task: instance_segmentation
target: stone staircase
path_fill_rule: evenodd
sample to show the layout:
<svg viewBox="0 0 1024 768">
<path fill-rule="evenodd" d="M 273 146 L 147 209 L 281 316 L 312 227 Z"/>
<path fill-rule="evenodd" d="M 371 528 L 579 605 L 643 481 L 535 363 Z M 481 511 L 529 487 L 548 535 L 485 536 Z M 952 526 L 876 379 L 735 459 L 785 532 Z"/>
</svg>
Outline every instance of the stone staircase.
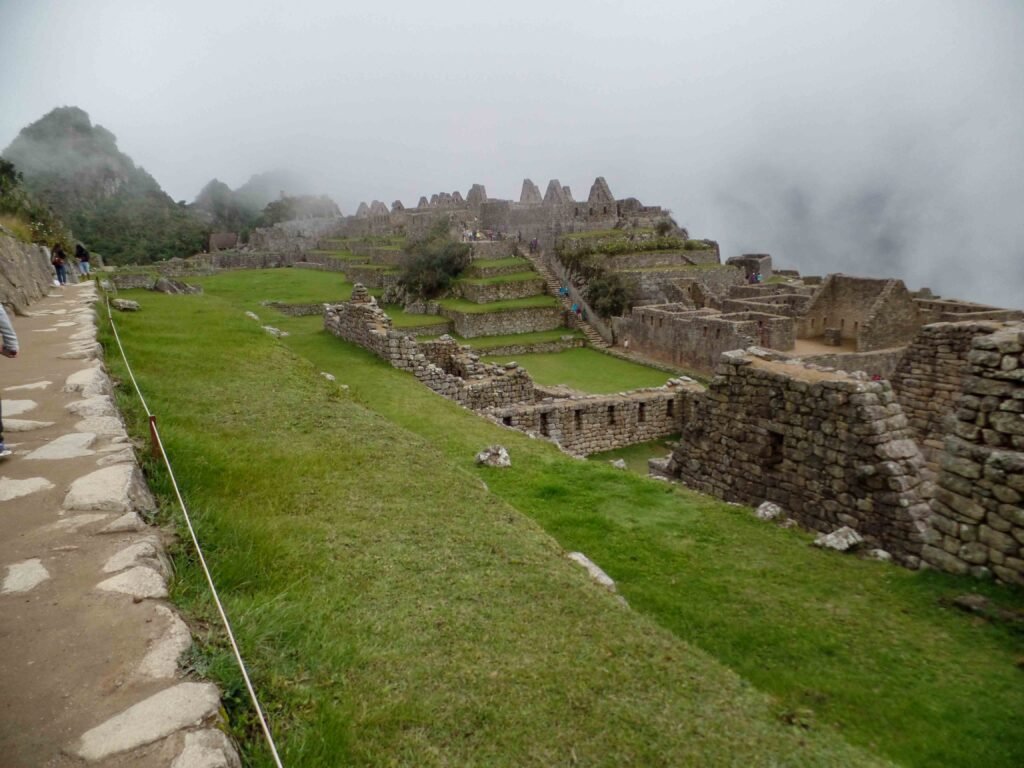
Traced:
<svg viewBox="0 0 1024 768">
<path fill-rule="evenodd" d="M 559 299 L 564 309 L 570 310 L 573 302 L 567 297 L 561 296 L 559 292 L 562 283 L 546 264 L 539 254 L 529 253 L 528 249 L 522 249 L 521 255 L 531 262 L 534 268 L 544 279 L 547 291 L 551 295 Z M 598 349 L 605 349 L 611 346 L 596 330 L 591 324 L 581 319 L 577 319 L 577 326 L 584 335 L 589 345 Z"/>
</svg>

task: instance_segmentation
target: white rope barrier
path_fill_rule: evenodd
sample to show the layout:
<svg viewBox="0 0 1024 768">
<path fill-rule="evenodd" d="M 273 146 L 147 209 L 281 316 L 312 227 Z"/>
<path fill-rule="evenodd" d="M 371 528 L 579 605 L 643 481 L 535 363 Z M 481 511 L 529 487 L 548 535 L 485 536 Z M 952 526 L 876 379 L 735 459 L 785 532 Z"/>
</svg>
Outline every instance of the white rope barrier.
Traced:
<svg viewBox="0 0 1024 768">
<path fill-rule="evenodd" d="M 249 696 L 258 716 L 261 727 L 277 768 L 283 768 L 274 740 L 244 663 L 231 626 L 217 591 L 180 490 L 169 459 L 162 443 L 155 419 L 146 402 L 130 365 L 112 315 L 109 298 L 105 296 L 108 318 L 117 344 L 135 390 L 149 419 L 151 434 L 167 469 L 173 489 L 187 526 L 196 552 L 218 612 L 227 634 L 234 655 L 243 677 Z"/>
</svg>

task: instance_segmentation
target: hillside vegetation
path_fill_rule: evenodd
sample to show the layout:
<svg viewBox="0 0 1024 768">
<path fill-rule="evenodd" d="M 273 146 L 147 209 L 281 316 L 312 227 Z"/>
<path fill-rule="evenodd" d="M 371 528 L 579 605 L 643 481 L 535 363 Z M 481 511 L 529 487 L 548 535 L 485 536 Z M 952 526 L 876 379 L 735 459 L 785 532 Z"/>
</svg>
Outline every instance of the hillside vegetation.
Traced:
<svg viewBox="0 0 1024 768">
<path fill-rule="evenodd" d="M 282 270 L 231 273 L 202 280 L 207 294 L 195 297 L 143 296 L 144 312 L 119 317 L 133 363 L 161 423 L 243 637 L 243 646 L 287 751 L 288 764 L 533 765 L 855 765 L 867 760 L 841 741 L 909 766 L 1017 766 L 1024 763 L 1022 641 L 1014 625 L 965 614 L 950 606 L 955 595 L 979 590 L 1007 609 L 1024 608 L 1021 592 L 814 550 L 805 534 L 760 523 L 749 510 L 561 454 L 551 445 L 489 423 L 436 395 L 368 353 L 322 332 L 320 317 L 263 318 L 293 334 L 280 343 L 269 338 L 243 312 L 267 313 L 260 300 L 329 301 L 351 290 L 334 274 Z M 215 631 L 192 663 L 228 684 L 236 726 L 245 719 L 237 676 Z M 632 609 L 626 612 L 563 560 L 558 547 L 586 552 L 616 580 Z M 177 594 L 203 627 L 214 617 L 189 555 L 179 553 Z M 504 472 L 477 468 L 472 456 L 495 441 L 509 447 L 514 466 Z M 347 391 L 321 380 L 318 371 L 332 372 Z"/>
</svg>

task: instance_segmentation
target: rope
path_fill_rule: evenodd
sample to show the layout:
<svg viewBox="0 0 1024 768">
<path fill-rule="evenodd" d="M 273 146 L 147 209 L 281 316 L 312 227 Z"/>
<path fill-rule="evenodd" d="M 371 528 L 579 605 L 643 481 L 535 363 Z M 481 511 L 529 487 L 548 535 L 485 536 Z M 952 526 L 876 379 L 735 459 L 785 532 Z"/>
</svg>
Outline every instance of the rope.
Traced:
<svg viewBox="0 0 1024 768">
<path fill-rule="evenodd" d="M 122 344 L 112 315 L 109 298 L 105 295 L 108 318 L 124 362 L 135 390 L 150 420 L 151 432 L 154 437 L 168 472 L 176 498 L 181 509 L 204 574 L 231 645 L 234 656 L 241 672 L 250 698 L 258 716 L 261 727 L 277 768 L 283 768 L 274 740 L 244 663 L 230 623 L 219 596 L 177 482 L 154 419 L 133 373 Z"/>
</svg>

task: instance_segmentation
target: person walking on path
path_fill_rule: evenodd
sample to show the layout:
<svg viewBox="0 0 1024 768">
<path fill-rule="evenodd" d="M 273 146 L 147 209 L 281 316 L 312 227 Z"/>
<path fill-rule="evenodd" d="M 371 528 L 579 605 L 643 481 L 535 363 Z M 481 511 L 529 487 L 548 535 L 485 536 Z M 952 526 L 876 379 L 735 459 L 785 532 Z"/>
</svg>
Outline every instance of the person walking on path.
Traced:
<svg viewBox="0 0 1024 768">
<path fill-rule="evenodd" d="M 66 285 L 67 280 L 66 269 L 66 255 L 61 245 L 58 243 L 53 246 L 51 262 L 55 269 L 58 282 L 62 286 Z"/>
<path fill-rule="evenodd" d="M 83 244 L 77 242 L 76 246 L 75 257 L 79 263 L 79 271 L 82 276 L 88 277 L 90 273 L 90 254 Z"/>
<path fill-rule="evenodd" d="M 13 358 L 17 356 L 19 347 L 16 334 L 5 309 L 0 303 L 0 340 L 2 340 L 2 346 L 0 346 L 0 352 L 4 357 Z M 11 451 L 6 448 L 3 438 L 2 407 L 0 407 L 0 459 L 10 455 Z"/>
</svg>

